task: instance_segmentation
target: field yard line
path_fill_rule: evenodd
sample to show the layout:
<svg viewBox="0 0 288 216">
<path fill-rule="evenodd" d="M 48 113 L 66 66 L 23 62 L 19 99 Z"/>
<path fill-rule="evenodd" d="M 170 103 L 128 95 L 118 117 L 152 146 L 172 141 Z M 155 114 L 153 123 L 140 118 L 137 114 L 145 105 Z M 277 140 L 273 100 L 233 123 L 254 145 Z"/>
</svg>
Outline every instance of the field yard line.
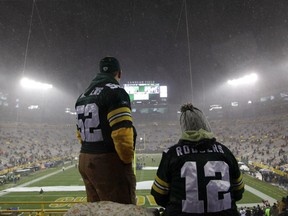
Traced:
<svg viewBox="0 0 288 216">
<path fill-rule="evenodd" d="M 260 191 L 259 191 L 252 187 L 247 185 L 246 183 L 245 186 L 245 190 L 246 190 L 250 192 L 263 199 L 264 200 L 268 200 L 268 202 L 272 205 L 274 204 L 272 203 L 277 203 L 277 200 L 265 194 Z M 250 207 L 257 206 L 257 205 L 261 206 L 264 204 L 262 203 L 250 203 L 246 204 L 237 204 L 238 209 L 240 207 Z"/>
<path fill-rule="evenodd" d="M 61 169 L 59 169 L 59 170 L 46 175 L 33 180 L 22 184 L 17 186 L 16 185 L 16 189 L 18 187 L 24 187 L 36 182 L 40 181 L 44 179 L 59 173 L 64 171 Z M 1 196 L 5 195 L 11 192 L 7 191 L 3 190 L 4 191 L 0 191 L 0 196 Z M 67 169 L 71 169 L 69 168 L 75 167 L 75 165 L 71 165 L 64 168 Z"/>
<path fill-rule="evenodd" d="M 268 200 L 270 204 L 277 203 L 277 200 L 263 193 L 262 192 L 255 189 L 254 188 L 247 185 L 245 185 L 245 190 L 246 190 L 256 195 L 264 200 Z"/>
<path fill-rule="evenodd" d="M 265 194 L 246 184 L 244 189 L 250 192 L 263 199 L 264 200 L 268 200 L 270 204 L 277 203 L 277 200 Z M 59 173 L 62 172 L 63 172 L 61 168 L 60 170 L 53 172 L 44 176 L 38 178 L 26 183 L 16 186 L 16 188 L 19 187 L 24 187 L 36 182 L 40 181 L 44 179 Z M 251 207 L 259 205 L 263 205 L 263 203 L 250 203 L 248 204 L 237 204 L 238 207 L 244 206 L 247 207 Z M 6 195 L 7 194 L 12 192 L 8 191 L 2 190 L 4 191 L 0 191 L 0 196 Z M 75 165 L 73 165 L 65 167 L 65 169 L 69 169 L 70 168 L 75 167 Z"/>
</svg>

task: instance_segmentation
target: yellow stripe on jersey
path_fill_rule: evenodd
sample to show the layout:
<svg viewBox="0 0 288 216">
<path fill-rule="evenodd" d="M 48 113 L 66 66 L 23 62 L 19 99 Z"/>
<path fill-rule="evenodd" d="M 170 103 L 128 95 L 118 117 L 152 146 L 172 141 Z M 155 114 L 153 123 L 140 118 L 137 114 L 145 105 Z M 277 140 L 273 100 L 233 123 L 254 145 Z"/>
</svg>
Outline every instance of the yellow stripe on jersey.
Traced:
<svg viewBox="0 0 288 216">
<path fill-rule="evenodd" d="M 111 127 L 116 124 L 122 121 L 126 121 L 125 120 L 133 122 L 132 121 L 131 112 L 130 108 L 126 107 L 122 107 L 117 109 L 116 109 L 108 113 L 107 118 L 107 119 L 109 122 L 110 127 Z"/>
<path fill-rule="evenodd" d="M 158 193 L 162 195 L 167 195 L 169 192 L 170 188 L 170 184 L 169 184 L 161 179 L 157 176 L 156 177 L 152 187 L 154 191 L 155 190 Z"/>
<path fill-rule="evenodd" d="M 122 107 L 117 109 L 116 109 L 108 113 L 108 117 L 107 115 L 108 119 L 109 119 L 114 116 L 118 114 L 126 112 L 131 113 L 131 110 L 127 107 Z"/>
<path fill-rule="evenodd" d="M 153 190 L 162 195 L 167 195 L 168 193 L 168 191 L 163 190 L 156 186 L 155 182 L 152 187 Z"/>
<path fill-rule="evenodd" d="M 233 187 L 233 190 L 236 191 L 242 190 L 244 187 L 245 186 L 243 182 L 240 182 L 242 183 L 237 186 Z"/>
<path fill-rule="evenodd" d="M 232 180 L 232 186 L 234 191 L 236 190 L 240 190 L 244 188 L 244 185 L 242 173 L 241 173 L 238 179 L 236 179 Z"/>
<path fill-rule="evenodd" d="M 110 127 L 111 127 L 116 124 L 122 121 L 126 121 L 125 120 L 133 122 L 132 121 L 132 117 L 130 116 L 121 116 L 123 117 L 119 117 L 115 119 L 109 123 Z"/>
<path fill-rule="evenodd" d="M 77 129 L 76 131 L 76 136 L 80 144 L 82 144 L 81 134 Z"/>
<path fill-rule="evenodd" d="M 168 187 L 166 188 L 170 187 L 170 184 L 167 183 L 161 179 L 157 176 L 156 176 L 155 180 L 161 185 L 164 187 Z"/>
</svg>

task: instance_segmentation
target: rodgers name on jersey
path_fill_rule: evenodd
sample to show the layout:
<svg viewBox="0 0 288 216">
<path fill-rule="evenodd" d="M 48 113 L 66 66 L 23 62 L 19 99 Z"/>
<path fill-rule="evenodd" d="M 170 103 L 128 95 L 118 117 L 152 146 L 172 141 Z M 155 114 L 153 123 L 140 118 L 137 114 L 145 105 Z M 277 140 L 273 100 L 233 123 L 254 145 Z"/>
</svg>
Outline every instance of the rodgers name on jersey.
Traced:
<svg viewBox="0 0 288 216">
<path fill-rule="evenodd" d="M 213 144 L 211 147 L 203 150 L 199 150 L 191 146 L 187 145 L 179 146 L 175 148 L 177 156 L 188 155 L 188 154 L 207 153 L 220 153 L 224 154 L 224 152 L 221 145 Z"/>
</svg>

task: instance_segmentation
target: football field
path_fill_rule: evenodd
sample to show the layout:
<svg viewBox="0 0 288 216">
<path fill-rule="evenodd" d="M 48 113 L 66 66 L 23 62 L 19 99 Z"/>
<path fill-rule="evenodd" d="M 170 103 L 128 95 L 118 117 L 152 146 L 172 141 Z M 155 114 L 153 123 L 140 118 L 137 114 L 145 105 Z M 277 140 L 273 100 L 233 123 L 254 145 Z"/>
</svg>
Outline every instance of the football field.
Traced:
<svg viewBox="0 0 288 216">
<path fill-rule="evenodd" d="M 21 178 L 21 180 L 15 184 L 7 184 L 0 186 L 0 202 L 17 202 L 19 203 L 7 204 L 1 204 L 1 209 L 13 208 L 26 209 L 37 209 L 41 208 L 50 209 L 68 209 L 74 204 L 58 202 L 77 202 L 86 201 L 85 189 L 80 175 L 76 166 L 69 163 L 65 167 L 64 172 L 61 167 L 51 168 L 33 173 L 28 176 Z M 282 197 L 287 195 L 287 191 L 266 183 L 247 175 L 244 175 L 244 181 L 246 185 L 243 199 L 237 203 L 240 206 L 253 206 L 263 202 L 261 200 L 267 200 L 271 203 L 281 200 Z M 152 159 L 153 156 L 144 155 L 139 161 L 145 165 L 143 169 L 136 171 L 137 185 L 137 205 L 148 207 L 158 207 L 150 193 L 150 189 L 156 173 L 156 169 L 160 159 Z M 46 204 L 42 206 L 36 202 L 43 202 Z"/>
</svg>

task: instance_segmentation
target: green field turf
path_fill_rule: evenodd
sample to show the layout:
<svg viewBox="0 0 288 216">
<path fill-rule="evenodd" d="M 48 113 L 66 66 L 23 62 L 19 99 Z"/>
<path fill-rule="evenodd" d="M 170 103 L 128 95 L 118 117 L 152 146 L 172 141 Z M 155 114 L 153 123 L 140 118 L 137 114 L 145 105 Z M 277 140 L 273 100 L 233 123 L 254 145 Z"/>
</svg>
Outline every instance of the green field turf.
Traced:
<svg viewBox="0 0 288 216">
<path fill-rule="evenodd" d="M 0 202 L 29 202 L 27 201 L 36 202 L 51 202 L 53 203 L 43 206 L 47 209 L 67 209 L 71 207 L 71 204 L 58 204 L 53 202 L 57 201 L 86 201 L 85 191 L 55 191 L 49 192 L 44 190 L 44 193 L 40 194 L 40 188 L 50 186 L 83 186 L 83 182 L 77 168 L 73 165 L 72 167 L 61 172 L 62 167 L 49 169 L 33 173 L 26 177 L 24 177 L 16 184 L 7 184 L 0 186 L 1 191 L 30 181 L 53 172 L 60 170 L 58 174 L 48 177 L 40 181 L 30 184 L 25 187 L 39 187 L 39 191 L 27 192 L 11 192 L 0 196 Z M 258 180 L 247 175 L 244 175 L 244 183 L 279 201 L 282 197 L 287 195 L 287 191 Z M 150 190 L 137 190 L 137 205 L 148 207 L 157 207 L 157 206 L 153 198 L 150 194 Z M 152 180 L 153 181 L 157 170 L 137 170 L 136 174 L 137 182 Z M 254 203 L 261 203 L 262 199 L 249 191 L 245 191 L 243 199 L 237 203 L 244 205 Z M 6 209 L 10 207 L 18 207 L 21 209 L 39 209 L 44 207 L 36 204 L 0 204 L 1 209 Z M 158 166 L 160 156 L 158 154 L 156 162 L 151 160 L 151 156 L 145 156 L 141 161 L 147 166 Z"/>
</svg>

